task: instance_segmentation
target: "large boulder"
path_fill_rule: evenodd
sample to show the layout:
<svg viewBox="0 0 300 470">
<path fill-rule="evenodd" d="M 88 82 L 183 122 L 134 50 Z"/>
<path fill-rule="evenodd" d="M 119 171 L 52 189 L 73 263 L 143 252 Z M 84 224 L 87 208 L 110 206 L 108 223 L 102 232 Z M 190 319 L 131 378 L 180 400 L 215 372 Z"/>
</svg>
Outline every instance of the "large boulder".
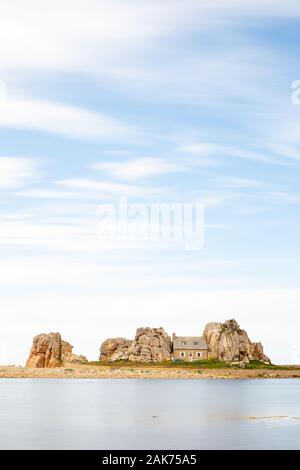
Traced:
<svg viewBox="0 0 300 470">
<path fill-rule="evenodd" d="M 108 360 L 113 361 L 126 357 L 126 352 L 131 344 L 131 341 L 125 338 L 118 337 L 120 338 L 109 338 L 103 342 L 100 348 L 100 354 L 99 361 L 106 361 Z M 125 358 L 128 359 L 128 357 Z"/>
<path fill-rule="evenodd" d="M 102 343 L 100 351 L 100 360 L 112 362 L 119 360 L 127 360 L 133 362 L 160 362 L 171 359 L 172 353 L 172 345 L 171 340 L 163 328 L 138 328 L 133 342 L 124 338 L 111 338 Z"/>
<path fill-rule="evenodd" d="M 26 363 L 26 368 L 47 368 L 60 367 L 66 364 L 83 364 L 88 362 L 84 356 L 78 356 L 72 353 L 73 348 L 70 344 L 62 339 L 60 333 L 50 333 L 48 334 L 41 334 L 34 337 L 32 346 L 29 357 Z"/>
<path fill-rule="evenodd" d="M 245 363 L 249 362 L 251 360 L 258 360 L 263 362 L 270 363 L 270 359 L 263 353 L 263 347 L 261 343 L 251 343 L 251 342 L 246 331 L 241 329 L 235 319 L 231 319 L 222 324 L 223 323 L 210 323 L 206 325 L 204 332 L 204 336 L 208 346 L 208 353 L 209 357 L 228 362 L 233 362 L 237 361 Z"/>
<path fill-rule="evenodd" d="M 61 366 L 61 337 L 60 333 L 51 333 L 49 334 L 41 334 L 34 337 L 32 346 L 29 357 L 26 364 L 26 367 L 31 368 L 44 368 L 57 367 Z"/>
<path fill-rule="evenodd" d="M 264 354 L 264 350 L 263 346 L 261 342 L 255 342 L 250 344 L 250 354 L 252 359 L 267 363 L 271 363 L 270 359 Z"/>
<path fill-rule="evenodd" d="M 138 328 L 134 339 L 127 352 L 129 361 L 136 362 L 159 362 L 171 360 L 172 354 L 172 346 L 171 339 L 164 330 L 163 328 Z"/>
</svg>

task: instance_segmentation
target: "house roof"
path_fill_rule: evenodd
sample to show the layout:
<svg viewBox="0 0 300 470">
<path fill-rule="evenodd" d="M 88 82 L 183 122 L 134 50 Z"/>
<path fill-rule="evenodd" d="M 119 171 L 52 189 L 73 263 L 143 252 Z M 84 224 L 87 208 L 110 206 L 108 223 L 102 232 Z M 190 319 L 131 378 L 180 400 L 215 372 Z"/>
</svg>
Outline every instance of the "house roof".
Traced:
<svg viewBox="0 0 300 470">
<path fill-rule="evenodd" d="M 207 344 L 204 338 L 205 337 L 191 336 L 175 336 L 173 340 L 173 350 L 177 349 L 184 350 L 184 349 L 207 350 L 208 348 Z"/>
</svg>

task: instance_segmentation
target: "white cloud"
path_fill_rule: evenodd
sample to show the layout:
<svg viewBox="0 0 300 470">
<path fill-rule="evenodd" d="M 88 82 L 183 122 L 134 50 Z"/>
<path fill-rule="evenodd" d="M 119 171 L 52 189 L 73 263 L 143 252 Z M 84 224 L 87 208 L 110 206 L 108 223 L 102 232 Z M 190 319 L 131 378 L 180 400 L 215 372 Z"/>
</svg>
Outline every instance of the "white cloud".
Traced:
<svg viewBox="0 0 300 470">
<path fill-rule="evenodd" d="M 93 166 L 91 167 L 104 172 L 117 179 L 124 180 L 134 180 L 143 179 L 167 173 L 179 173 L 191 171 L 196 167 L 214 167 L 219 165 L 220 163 L 217 159 L 198 156 L 198 158 L 184 158 L 178 159 L 151 157 L 142 157 L 124 161 L 110 162 L 102 162 L 91 165 Z"/>
<path fill-rule="evenodd" d="M 49 68 L 74 70 L 76 68 L 85 73 L 93 72 L 94 68 L 109 70 L 113 63 L 116 70 L 121 69 L 124 52 L 130 47 L 133 55 L 138 51 L 145 52 L 142 46 L 151 45 L 159 37 L 171 36 L 175 33 L 193 30 L 206 30 L 210 27 L 218 28 L 221 23 L 230 23 L 238 16 L 242 19 L 251 16 L 288 16 L 293 17 L 300 14 L 300 8 L 297 0 L 286 0 L 283 5 L 282 0 L 215 0 L 199 2 L 199 0 L 188 0 L 184 2 L 177 0 L 151 1 L 129 0 L 91 0 L 87 3 L 83 0 L 55 0 L 49 1 L 27 0 L 25 9 L 22 0 L 12 0 L 0 3 L 0 42 L 6 46 L 0 49 L 0 68 L 16 69 L 22 67 L 28 69 Z M 234 11 L 234 15 L 226 14 L 229 10 Z M 135 68 L 128 67 L 132 74 Z"/>
<path fill-rule="evenodd" d="M 290 159 L 295 162 L 300 162 L 300 152 L 297 147 L 298 143 L 298 137 L 299 133 L 293 137 L 284 135 L 284 124 L 281 124 L 279 134 L 275 135 L 273 140 L 268 146 L 269 149 L 277 155 L 281 157 Z M 286 136 L 286 141 L 280 143 L 276 142 L 278 135 L 285 140 Z"/>
<path fill-rule="evenodd" d="M 113 181 L 101 181 L 92 179 L 84 178 L 71 178 L 65 180 L 57 181 L 56 183 L 61 186 L 70 189 L 80 190 L 86 193 L 93 193 L 99 196 L 109 194 L 117 195 L 140 196 L 147 196 L 157 194 L 162 191 L 158 189 L 154 188 L 144 187 L 121 183 L 117 183 Z"/>
<path fill-rule="evenodd" d="M 40 101 L 24 98 L 14 98 L 8 97 L 1 103 L 0 126 L 47 132 L 74 138 L 99 139 L 110 139 L 117 137 L 121 139 L 133 138 L 133 130 L 126 125 L 105 115 L 76 107 L 53 103 L 46 101 Z"/>
<path fill-rule="evenodd" d="M 189 15 L 185 8 L 178 1 L 159 3 L 155 0 L 151 2 L 111 0 L 89 0 L 88 3 L 82 0 L 60 0 L 44 1 L 42 5 L 38 0 L 27 0 L 25 10 L 21 0 L 12 0 L 8 2 L 2 2 L 0 9 L 0 32 L 1 43 L 7 45 L 1 49 L 0 60 L 1 68 L 29 67 L 36 68 L 77 69 L 83 65 L 90 66 L 80 72 L 90 72 L 96 62 L 99 70 L 108 59 L 114 59 L 126 50 L 129 45 L 135 50 L 140 49 L 140 44 L 159 36 L 176 30 Z M 23 15 L 18 15 L 21 9 Z"/>
<path fill-rule="evenodd" d="M 30 189 L 26 189 L 16 191 L 9 194 L 17 197 L 21 197 L 39 199 L 57 199 L 61 200 L 72 199 L 81 199 L 85 197 L 85 194 L 81 192 L 65 191 L 59 191 L 51 189 L 37 188 Z"/>
<path fill-rule="evenodd" d="M 273 51 L 263 49 L 262 45 L 253 45 L 241 31 L 232 30 L 231 26 L 238 16 L 241 23 L 253 16 L 295 16 L 300 11 L 296 1 L 290 0 L 282 7 L 280 1 L 218 0 L 209 2 L 170 0 L 160 1 L 122 0 L 91 0 L 87 3 L 82 0 L 77 0 L 71 4 L 69 0 L 39 2 L 35 0 L 27 0 L 26 9 L 20 18 L 18 14 L 23 4 L 20 0 L 0 4 L 0 41 L 7 46 L 0 49 L 0 68 L 14 84 L 16 70 L 25 69 L 34 78 L 36 71 L 48 69 L 58 72 L 68 71 L 100 78 L 112 86 L 132 91 L 135 97 L 138 93 L 146 100 L 160 100 L 176 102 L 202 103 L 219 106 L 225 102 L 231 106 L 240 101 L 253 104 L 254 99 L 257 104 L 268 102 L 278 96 L 269 86 L 274 72 Z M 182 50 L 176 47 L 178 37 L 194 32 L 205 32 L 208 51 Z M 235 44 L 240 44 L 239 48 L 228 49 L 226 44 L 210 50 L 210 33 L 215 44 L 215 30 L 223 37 L 236 35 Z M 229 9 L 234 9 L 235 15 L 227 15 Z"/>
<path fill-rule="evenodd" d="M 141 179 L 166 173 L 178 172 L 185 171 L 185 167 L 179 163 L 173 162 L 166 159 L 154 158 L 149 157 L 147 158 L 139 158 L 127 161 L 95 163 L 92 167 L 103 171 L 118 179 L 131 180 Z"/>
<path fill-rule="evenodd" d="M 199 143 L 196 142 L 182 145 L 178 150 L 202 158 L 205 156 L 209 157 L 216 156 L 221 159 L 235 158 L 239 158 L 256 162 L 281 165 L 286 163 L 276 155 L 270 155 L 270 151 L 265 152 L 263 148 L 258 150 L 245 150 L 241 148 L 218 144 L 209 143 L 203 142 Z"/>
<path fill-rule="evenodd" d="M 278 56 L 261 44 L 254 44 L 249 35 L 240 28 L 230 28 L 238 16 L 241 24 L 252 16 L 296 15 L 299 7 L 295 1 L 288 1 L 283 9 L 279 1 L 221 0 L 206 2 L 171 0 L 160 1 L 113 0 L 109 1 L 92 0 L 87 3 L 81 0 L 72 3 L 67 0 L 40 3 L 36 0 L 28 0 L 24 12 L 20 0 L 0 4 L 0 41 L 7 46 L 0 48 L 0 68 L 3 78 L 7 80 L 8 93 L 16 87 L 33 96 L 36 91 L 35 80 L 40 81 L 40 70 L 58 74 L 68 71 L 83 80 L 83 93 L 88 85 L 84 78 L 92 74 L 94 85 L 124 92 L 127 100 L 129 94 L 134 101 L 167 102 L 178 105 L 187 102 L 196 106 L 202 104 L 212 107 L 232 106 L 250 103 L 253 112 L 254 102 L 258 105 L 278 102 L 278 91 L 269 85 L 278 68 Z M 8 110 L 1 114 L 3 126 L 8 126 L 54 133 L 65 136 L 92 139 L 136 140 L 136 132 L 127 125 L 109 116 L 44 101 L 8 99 L 6 106 Z M 194 31 L 204 35 L 206 47 L 199 47 L 191 42 L 191 48 L 178 48 L 177 44 L 183 37 L 187 37 Z M 267 156 L 250 154 L 244 151 L 243 157 L 265 161 Z M 224 44 L 216 41 L 216 28 L 220 37 L 224 38 Z M 19 70 L 26 70 L 26 82 L 21 74 Z M 234 9 L 235 15 L 227 15 L 228 9 Z M 228 41 L 240 46 L 228 48 Z M 22 9 L 22 18 L 18 13 Z"/>
<path fill-rule="evenodd" d="M 300 202 L 300 195 L 298 194 L 294 194 L 282 191 L 273 191 L 266 194 L 269 198 L 275 202 L 281 203 L 292 204 L 299 204 Z"/>
<path fill-rule="evenodd" d="M 198 199 L 198 202 L 204 205 L 205 209 L 218 206 L 223 205 L 232 197 L 230 194 L 214 191 L 203 191 L 201 195 Z"/>
<path fill-rule="evenodd" d="M 6 189 L 17 188 L 22 186 L 37 177 L 37 163 L 33 159 L 18 157 L 4 156 L 0 156 L 0 189 Z"/>
<path fill-rule="evenodd" d="M 262 183 L 256 180 L 251 179 L 247 178 L 237 177 L 222 177 L 218 180 L 222 187 L 224 187 L 233 189 L 236 188 L 255 188 L 261 185 Z"/>
</svg>

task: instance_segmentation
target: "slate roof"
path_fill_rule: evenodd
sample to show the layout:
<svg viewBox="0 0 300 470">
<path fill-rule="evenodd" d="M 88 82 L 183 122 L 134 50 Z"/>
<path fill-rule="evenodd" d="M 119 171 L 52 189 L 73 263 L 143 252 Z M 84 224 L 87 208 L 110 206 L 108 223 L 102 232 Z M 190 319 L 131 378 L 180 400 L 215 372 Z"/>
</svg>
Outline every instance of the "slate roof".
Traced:
<svg viewBox="0 0 300 470">
<path fill-rule="evenodd" d="M 175 336 L 173 340 L 173 350 L 178 349 L 183 350 L 187 349 L 202 350 L 207 350 L 208 348 L 207 344 L 204 338 L 205 337 L 200 337 L 194 336 L 196 337 L 186 336 Z"/>
</svg>

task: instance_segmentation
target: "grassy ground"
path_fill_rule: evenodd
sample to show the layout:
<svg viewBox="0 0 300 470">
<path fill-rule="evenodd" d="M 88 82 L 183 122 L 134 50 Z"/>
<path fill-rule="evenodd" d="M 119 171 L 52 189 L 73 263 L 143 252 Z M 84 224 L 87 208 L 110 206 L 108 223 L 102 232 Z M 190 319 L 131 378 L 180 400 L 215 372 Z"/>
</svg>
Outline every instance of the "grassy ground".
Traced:
<svg viewBox="0 0 300 470">
<path fill-rule="evenodd" d="M 112 368 L 140 368 L 147 367 L 157 369 L 161 368 L 180 369 L 226 369 L 230 368 L 235 369 L 240 369 L 240 365 L 232 365 L 229 363 L 223 362 L 216 360 L 210 359 L 208 360 L 202 360 L 190 362 L 178 361 L 168 361 L 157 363 L 145 363 L 122 361 L 117 361 L 113 363 L 96 361 L 90 362 L 89 361 L 89 365 L 94 366 L 98 366 Z M 251 361 L 250 363 L 245 365 L 245 369 L 259 369 L 282 370 L 300 370 L 300 366 L 280 366 L 272 364 L 265 364 L 258 361 Z"/>
</svg>

